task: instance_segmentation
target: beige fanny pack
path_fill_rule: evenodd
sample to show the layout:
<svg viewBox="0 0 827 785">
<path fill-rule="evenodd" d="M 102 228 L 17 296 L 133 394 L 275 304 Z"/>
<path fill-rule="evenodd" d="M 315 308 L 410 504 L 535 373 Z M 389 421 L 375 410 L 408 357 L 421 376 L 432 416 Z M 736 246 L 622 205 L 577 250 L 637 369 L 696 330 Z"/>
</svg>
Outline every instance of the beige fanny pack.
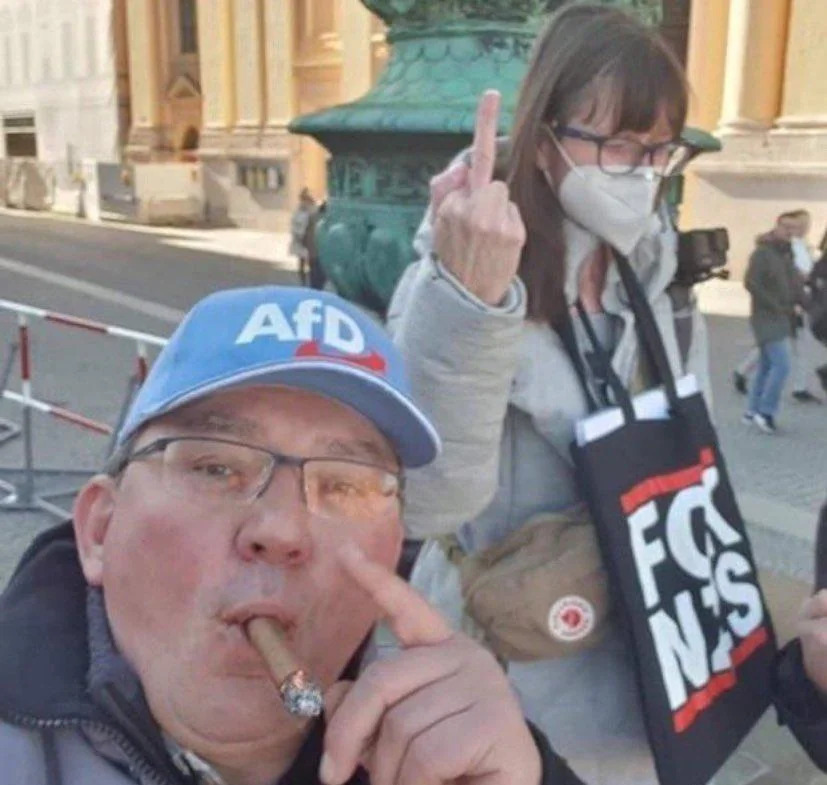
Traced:
<svg viewBox="0 0 827 785">
<path fill-rule="evenodd" d="M 444 538 L 440 541 L 448 557 L 458 566 L 466 612 L 480 628 L 486 644 L 503 660 L 526 661 L 568 656 L 596 645 L 606 632 L 610 610 L 607 576 L 602 563 L 593 525 L 584 505 L 555 513 L 545 513 L 535 516 L 497 545 L 470 555 L 463 552 L 455 538 Z"/>
</svg>

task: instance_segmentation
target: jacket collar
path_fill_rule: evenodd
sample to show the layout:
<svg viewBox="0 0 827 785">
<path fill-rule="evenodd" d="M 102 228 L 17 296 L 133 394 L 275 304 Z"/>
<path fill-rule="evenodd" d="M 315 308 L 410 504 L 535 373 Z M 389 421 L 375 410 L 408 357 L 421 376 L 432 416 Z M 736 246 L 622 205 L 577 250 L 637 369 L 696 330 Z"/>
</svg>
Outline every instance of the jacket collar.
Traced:
<svg viewBox="0 0 827 785">
<path fill-rule="evenodd" d="M 0 598 L 0 711 L 4 718 L 14 714 L 37 720 L 103 720 L 102 714 L 90 701 L 86 689 L 86 677 L 89 666 L 86 614 L 86 583 L 80 568 L 71 525 L 67 523 L 46 531 L 39 535 L 27 549 Z"/>
</svg>

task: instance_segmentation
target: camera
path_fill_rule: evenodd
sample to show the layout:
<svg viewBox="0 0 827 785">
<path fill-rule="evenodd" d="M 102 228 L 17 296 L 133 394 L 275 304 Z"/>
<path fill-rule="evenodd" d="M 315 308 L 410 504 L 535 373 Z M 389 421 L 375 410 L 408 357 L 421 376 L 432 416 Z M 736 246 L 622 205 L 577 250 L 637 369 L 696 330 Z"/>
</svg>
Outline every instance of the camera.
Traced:
<svg viewBox="0 0 827 785">
<path fill-rule="evenodd" d="M 678 233 L 677 271 L 674 282 L 681 285 L 690 286 L 715 278 L 728 279 L 729 272 L 723 269 L 727 262 L 727 253 L 729 249 L 729 237 L 727 229 L 721 227 L 717 228 L 692 230 Z"/>
</svg>

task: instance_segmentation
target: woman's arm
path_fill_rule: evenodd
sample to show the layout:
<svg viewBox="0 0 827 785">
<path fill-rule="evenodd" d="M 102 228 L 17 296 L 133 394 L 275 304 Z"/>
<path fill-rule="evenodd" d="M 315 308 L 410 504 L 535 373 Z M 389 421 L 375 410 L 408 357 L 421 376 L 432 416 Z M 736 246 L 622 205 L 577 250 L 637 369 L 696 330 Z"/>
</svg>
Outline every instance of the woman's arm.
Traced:
<svg viewBox="0 0 827 785">
<path fill-rule="evenodd" d="M 438 261 L 427 258 L 409 268 L 399 283 L 389 310 L 388 326 L 406 359 L 415 398 L 436 424 L 443 442 L 443 453 L 430 466 L 407 473 L 406 526 L 414 537 L 422 537 L 452 532 L 485 509 L 496 491 L 500 442 L 516 365 L 525 312 L 525 293 L 521 282 L 515 278 L 499 308 L 488 306 L 465 289 Z"/>
</svg>

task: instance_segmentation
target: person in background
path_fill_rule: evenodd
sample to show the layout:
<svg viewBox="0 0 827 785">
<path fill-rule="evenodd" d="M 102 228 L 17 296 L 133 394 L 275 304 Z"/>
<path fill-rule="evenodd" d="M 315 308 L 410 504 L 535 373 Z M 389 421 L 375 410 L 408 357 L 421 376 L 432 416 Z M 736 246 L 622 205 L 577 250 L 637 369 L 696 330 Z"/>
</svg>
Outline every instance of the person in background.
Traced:
<svg viewBox="0 0 827 785">
<path fill-rule="evenodd" d="M 809 382 L 813 372 L 811 357 L 813 353 L 813 341 L 806 309 L 800 304 L 797 309 L 796 321 L 792 344 L 792 397 L 797 401 L 803 403 L 821 403 L 821 399 L 810 391 Z M 796 228 L 791 241 L 794 263 L 803 287 L 807 286 L 816 260 L 807 240 L 811 227 L 811 215 L 807 210 L 801 209 L 791 213 L 796 222 Z"/>
<path fill-rule="evenodd" d="M 327 201 L 322 201 L 311 215 L 305 234 L 304 244 L 307 249 L 309 276 L 308 285 L 314 290 L 323 290 L 327 282 L 327 276 L 321 263 L 316 235 L 318 224 L 324 218 L 327 208 Z"/>
<path fill-rule="evenodd" d="M 307 187 L 301 189 L 299 197 L 299 202 L 291 217 L 289 253 L 297 258 L 299 265 L 299 275 L 301 286 L 307 286 L 310 282 L 310 249 L 307 244 L 309 231 L 314 224 L 314 217 L 316 210 L 316 201 Z"/>
<path fill-rule="evenodd" d="M 414 393 L 436 422 L 446 446 L 443 455 L 428 468 L 411 473 L 407 525 L 409 536 L 426 539 L 410 580 L 460 628 L 482 629 L 463 596 L 463 566 L 520 539 L 539 515 L 558 516 L 552 523 L 573 526 L 595 545 L 575 571 L 591 588 L 606 578 L 569 451 L 576 421 L 588 413 L 587 397 L 561 335 L 572 320 L 577 352 L 591 352 L 584 318 L 574 308 L 578 299 L 625 385 L 637 392 L 651 382 L 641 356 L 636 327 L 612 252 L 628 256 L 647 293 L 675 373 L 694 372 L 703 391 L 709 390 L 705 325 L 690 301 L 685 355 L 679 340 L 670 288 L 677 268 L 675 231 L 658 206 L 662 180 L 682 154 L 680 139 L 687 108 L 687 87 L 682 69 L 664 42 L 630 15 L 605 5 L 576 3 L 560 8 L 539 35 L 521 89 L 510 139 L 497 141 L 499 95 L 485 92 L 479 105 L 473 148 L 432 181 L 430 206 L 414 243 L 422 260 L 407 268 L 390 304 L 388 323 L 410 366 Z M 545 560 L 554 588 L 530 599 L 538 619 L 508 618 L 502 627 L 518 628 L 509 654 L 496 649 L 527 713 L 582 779 L 596 785 L 658 785 L 641 709 L 633 655 L 619 617 L 605 597 L 581 602 L 552 560 Z M 605 386 L 590 365 L 588 383 L 601 406 L 607 405 Z"/>
<path fill-rule="evenodd" d="M 820 403 L 821 399 L 810 391 L 808 383 L 811 372 L 809 361 L 812 341 L 806 314 L 803 308 L 799 307 L 791 346 L 792 350 L 792 398 L 800 403 Z M 791 242 L 794 264 L 801 278 L 802 284 L 806 283 L 813 269 L 814 261 L 813 253 L 807 242 L 811 223 L 810 213 L 803 209 L 785 214 L 797 224 Z M 754 347 L 737 366 L 733 374 L 733 384 L 737 392 L 747 395 L 748 391 L 748 380 L 759 364 L 760 354 L 758 348 Z"/>
<path fill-rule="evenodd" d="M 757 239 L 757 245 L 751 256 L 744 284 L 751 296 L 751 326 L 760 354 L 759 364 L 750 390 L 748 407 L 742 418 L 745 423 L 754 425 L 767 434 L 774 434 L 777 430 L 775 419 L 779 408 L 782 392 L 790 371 L 790 341 L 794 332 L 796 315 L 802 299 L 801 278 L 794 265 L 791 241 L 799 224 L 794 215 L 786 213 L 779 216 L 773 229 Z"/>
<path fill-rule="evenodd" d="M 820 342 L 823 346 L 827 346 L 827 233 L 826 231 L 819 248 L 820 258 L 815 263 L 809 277 L 807 309 L 810 330 L 814 338 Z M 823 389 L 827 394 L 827 362 L 816 368 L 816 373 Z"/>
</svg>

